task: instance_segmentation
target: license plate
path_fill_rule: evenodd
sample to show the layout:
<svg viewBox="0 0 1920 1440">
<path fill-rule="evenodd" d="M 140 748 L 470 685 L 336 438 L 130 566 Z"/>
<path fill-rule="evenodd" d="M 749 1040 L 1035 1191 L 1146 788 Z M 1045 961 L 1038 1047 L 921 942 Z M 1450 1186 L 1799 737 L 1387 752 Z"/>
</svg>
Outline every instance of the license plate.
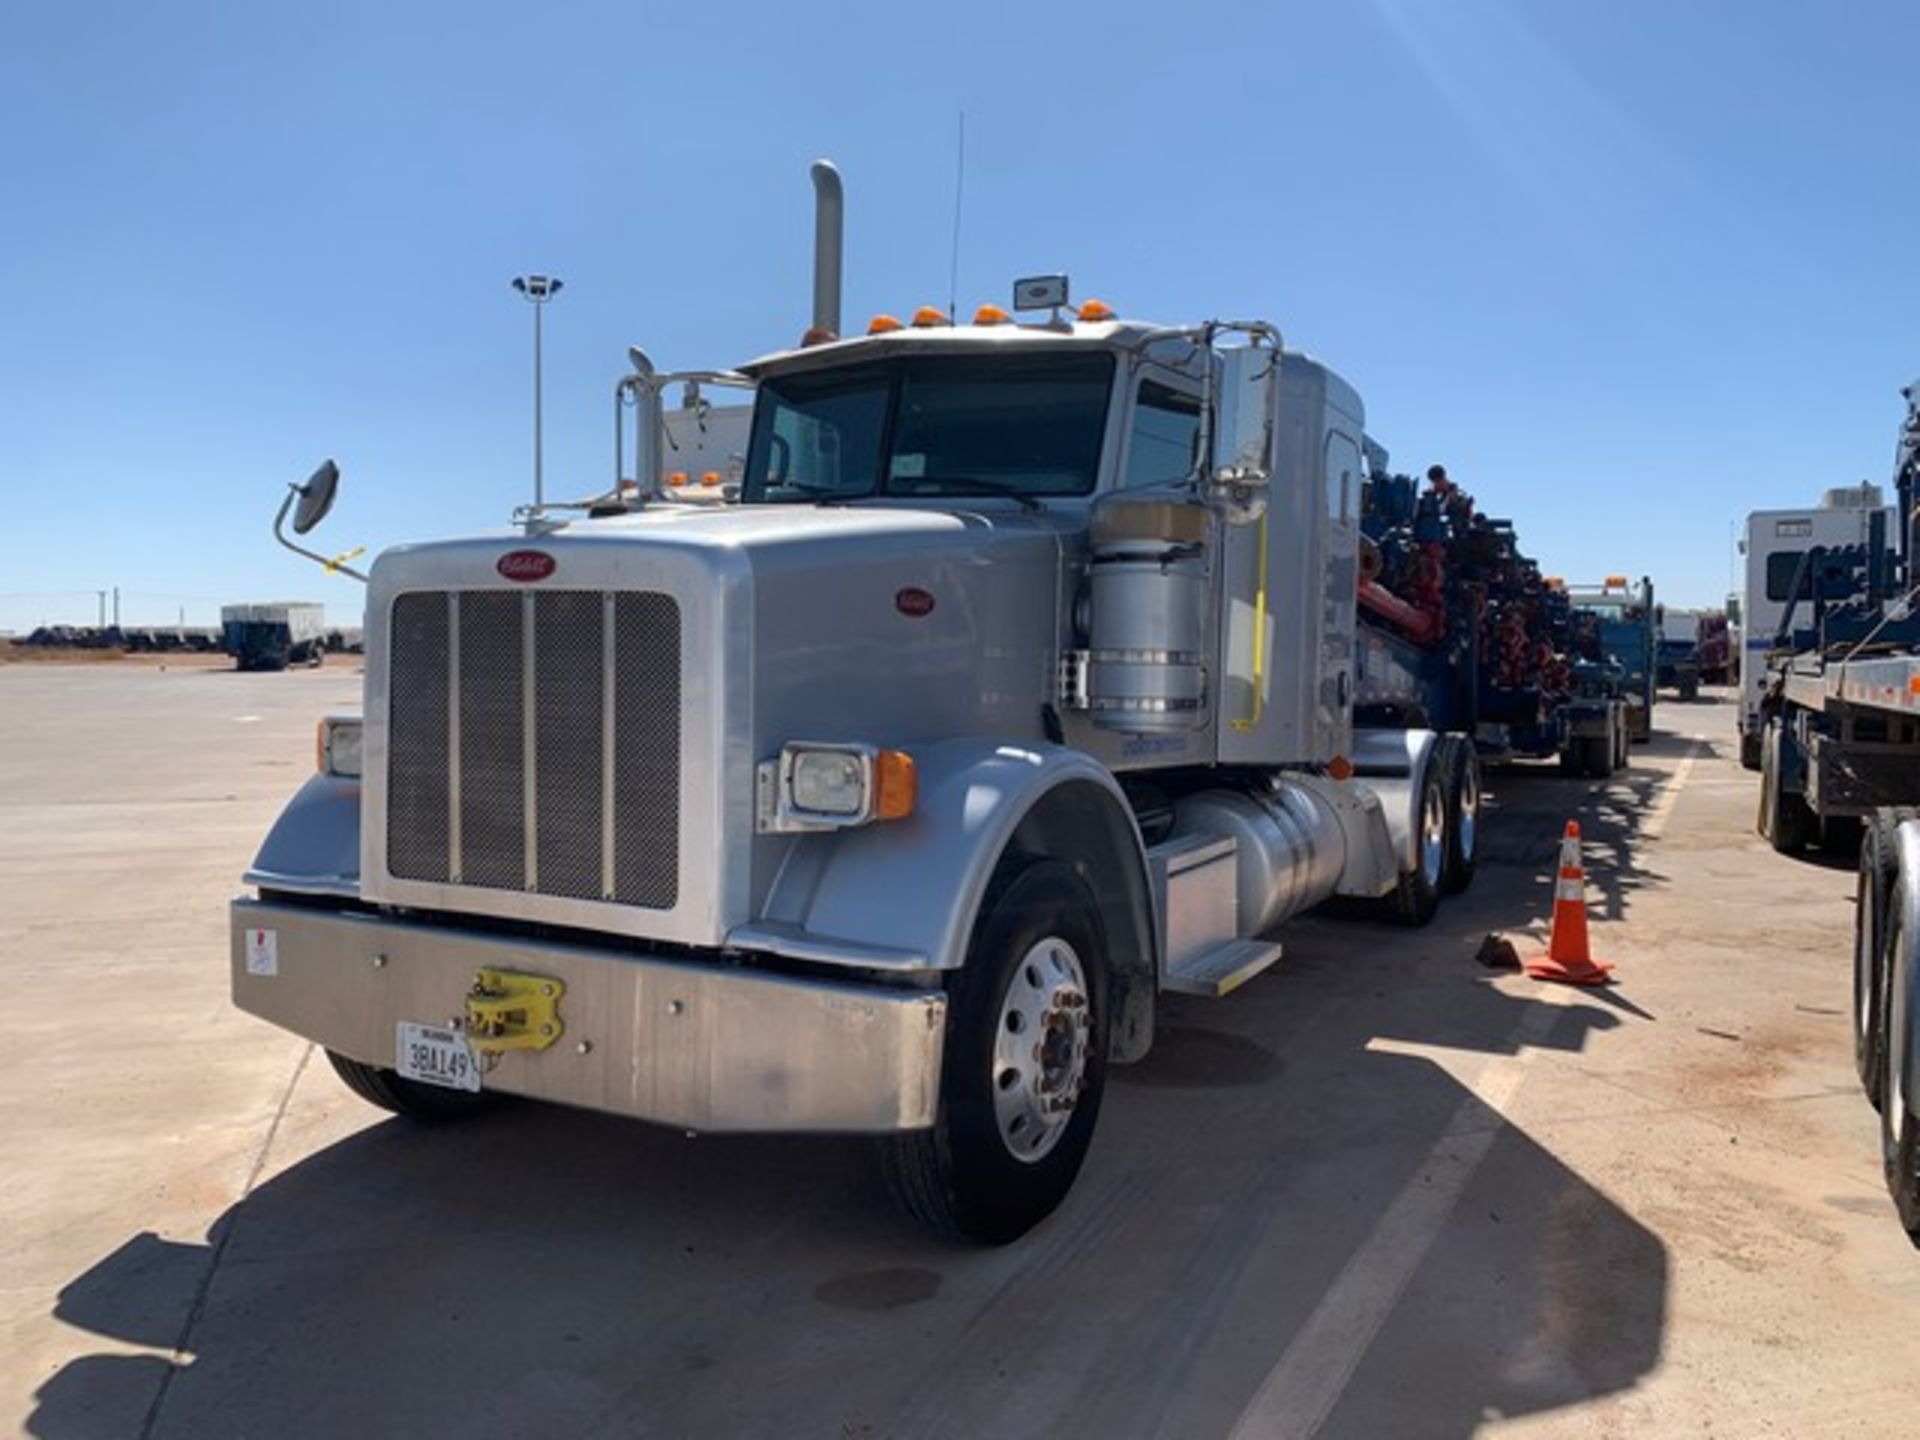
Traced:
<svg viewBox="0 0 1920 1440">
<path fill-rule="evenodd" d="M 396 1070 L 402 1077 L 445 1088 L 474 1092 L 480 1091 L 480 1072 L 473 1053 L 463 1035 L 448 1029 L 411 1022 L 398 1022 L 396 1036 Z"/>
</svg>

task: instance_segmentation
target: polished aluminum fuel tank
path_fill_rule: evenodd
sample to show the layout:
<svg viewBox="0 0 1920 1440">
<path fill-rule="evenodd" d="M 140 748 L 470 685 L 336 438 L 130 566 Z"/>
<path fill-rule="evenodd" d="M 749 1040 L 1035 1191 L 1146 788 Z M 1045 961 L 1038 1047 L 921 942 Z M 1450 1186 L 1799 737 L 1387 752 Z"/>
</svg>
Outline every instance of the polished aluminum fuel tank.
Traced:
<svg viewBox="0 0 1920 1440">
<path fill-rule="evenodd" d="M 1204 659 L 1209 583 L 1206 542 L 1211 520 L 1204 506 L 1192 501 L 1123 494 L 1103 503 L 1095 512 L 1092 528 L 1087 703 L 1096 724 L 1134 734 L 1192 730 L 1204 722 L 1207 700 Z"/>
<path fill-rule="evenodd" d="M 1256 936 L 1330 897 L 1338 885 L 1347 861 L 1347 839 L 1339 817 L 1330 801 L 1309 786 L 1280 779 L 1267 791 L 1255 793 L 1222 789 L 1202 791 L 1182 798 L 1176 805 L 1174 833 L 1231 836 L 1237 841 L 1238 932 L 1243 936 Z"/>
</svg>

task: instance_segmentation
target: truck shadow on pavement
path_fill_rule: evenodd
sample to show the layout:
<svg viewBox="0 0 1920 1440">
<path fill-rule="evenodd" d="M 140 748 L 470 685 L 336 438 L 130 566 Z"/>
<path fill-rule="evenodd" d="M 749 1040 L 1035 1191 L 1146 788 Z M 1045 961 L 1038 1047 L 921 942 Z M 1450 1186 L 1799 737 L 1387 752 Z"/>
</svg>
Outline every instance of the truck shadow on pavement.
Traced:
<svg viewBox="0 0 1920 1440">
<path fill-rule="evenodd" d="M 1213 1435 L 1470 1436 L 1492 1417 L 1535 1414 L 1630 1390 L 1658 1364 L 1666 1322 L 1669 1261 L 1661 1240 L 1527 1132 L 1529 1116 L 1556 1113 L 1561 1070 L 1517 1060 L 1579 1053 L 1615 1026 L 1658 1022 L 1583 995 L 1540 995 L 1472 958 L 1484 931 L 1544 919 L 1561 805 L 1588 804 L 1590 879 L 1615 912 L 1659 876 L 1634 863 L 1634 832 L 1658 775 L 1583 790 L 1554 779 L 1499 776 L 1479 881 L 1417 933 L 1313 917 L 1286 930 L 1289 959 L 1223 1003 L 1171 996 L 1152 1057 L 1115 1073 L 1087 1169 L 1062 1211 L 1022 1242 L 996 1251 L 955 1247 L 921 1233 L 891 1207 L 858 1140 L 685 1137 L 590 1114 L 521 1104 L 462 1126 L 427 1130 L 387 1119 L 292 1164 L 219 1217 L 201 1245 L 138 1234 L 61 1289 L 56 1318 L 111 1342 L 46 1379 L 27 1430 L 46 1440 L 101 1436 L 653 1436 Z"/>
</svg>

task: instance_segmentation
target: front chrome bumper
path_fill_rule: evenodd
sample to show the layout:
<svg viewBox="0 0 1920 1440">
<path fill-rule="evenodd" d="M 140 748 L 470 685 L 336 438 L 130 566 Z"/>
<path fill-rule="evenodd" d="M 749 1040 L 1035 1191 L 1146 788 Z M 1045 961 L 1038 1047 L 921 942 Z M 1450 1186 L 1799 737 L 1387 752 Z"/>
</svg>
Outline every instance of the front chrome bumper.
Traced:
<svg viewBox="0 0 1920 1440">
<path fill-rule="evenodd" d="M 944 994 L 809 980 L 549 941 L 525 940 L 379 916 L 240 898 L 230 907 L 232 993 L 239 1008 L 365 1064 L 393 1066 L 397 1022 L 443 1025 L 460 1016 L 477 970 L 488 966 L 562 980 L 561 1032 L 547 1048 L 513 1050 L 488 1058 L 484 1088 L 705 1131 L 887 1132 L 928 1127 L 935 1120 L 945 1019 Z"/>
</svg>

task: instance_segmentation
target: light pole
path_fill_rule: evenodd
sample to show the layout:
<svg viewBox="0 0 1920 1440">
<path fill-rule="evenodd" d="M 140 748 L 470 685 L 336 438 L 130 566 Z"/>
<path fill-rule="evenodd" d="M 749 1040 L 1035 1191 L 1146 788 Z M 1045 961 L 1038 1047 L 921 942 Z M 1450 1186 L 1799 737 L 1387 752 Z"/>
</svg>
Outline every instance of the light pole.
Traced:
<svg viewBox="0 0 1920 1440">
<path fill-rule="evenodd" d="M 542 379 L 542 312 L 547 302 L 561 291 L 563 283 L 559 278 L 540 275 L 514 277 L 510 284 L 532 304 L 534 317 L 534 505 L 538 508 L 543 502 Z"/>
</svg>

